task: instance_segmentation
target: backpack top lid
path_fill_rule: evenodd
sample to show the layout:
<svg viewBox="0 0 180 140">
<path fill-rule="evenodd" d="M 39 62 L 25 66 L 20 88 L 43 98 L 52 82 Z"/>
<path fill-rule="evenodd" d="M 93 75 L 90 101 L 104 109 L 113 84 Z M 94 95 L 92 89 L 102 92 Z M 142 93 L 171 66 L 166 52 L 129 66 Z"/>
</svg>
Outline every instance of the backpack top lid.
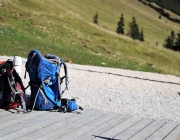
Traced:
<svg viewBox="0 0 180 140">
<path fill-rule="evenodd" d="M 0 64 L 0 75 L 3 74 L 4 72 L 10 72 L 11 73 L 13 69 L 13 63 L 11 59 L 8 59 L 7 61 L 5 61 L 4 62 Z M 5 70 L 5 71 L 4 70 Z M 4 71 L 4 72 L 3 71 Z"/>
<path fill-rule="evenodd" d="M 61 59 L 57 56 L 51 54 L 47 54 L 46 53 L 45 58 L 54 62 L 60 63 L 61 61 Z"/>
<path fill-rule="evenodd" d="M 12 61 L 8 59 L 5 64 L 5 68 L 6 70 L 8 75 L 11 75 L 13 70 L 13 62 Z"/>
<path fill-rule="evenodd" d="M 13 68 L 13 64 L 12 60 L 8 59 L 5 63 L 5 67 L 7 71 L 14 69 Z"/>
</svg>

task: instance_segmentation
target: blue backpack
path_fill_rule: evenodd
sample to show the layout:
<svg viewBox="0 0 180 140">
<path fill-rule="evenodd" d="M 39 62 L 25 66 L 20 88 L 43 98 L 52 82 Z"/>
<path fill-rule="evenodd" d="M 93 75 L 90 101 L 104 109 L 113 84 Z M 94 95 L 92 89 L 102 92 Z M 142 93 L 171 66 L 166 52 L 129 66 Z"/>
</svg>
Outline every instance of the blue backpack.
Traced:
<svg viewBox="0 0 180 140">
<path fill-rule="evenodd" d="M 28 72 L 30 80 L 29 84 L 31 91 L 31 103 L 34 107 L 31 109 L 44 110 L 57 109 L 61 107 L 61 98 L 65 90 L 68 89 L 68 78 L 67 67 L 65 63 L 57 56 L 49 54 L 45 55 L 45 57 L 41 56 L 40 52 L 37 50 L 33 50 L 29 53 L 25 67 L 27 72 Z M 62 67 L 63 65 L 64 69 L 65 76 L 61 77 L 60 76 L 61 65 Z M 61 91 L 61 84 L 64 78 L 65 80 L 65 89 Z"/>
</svg>

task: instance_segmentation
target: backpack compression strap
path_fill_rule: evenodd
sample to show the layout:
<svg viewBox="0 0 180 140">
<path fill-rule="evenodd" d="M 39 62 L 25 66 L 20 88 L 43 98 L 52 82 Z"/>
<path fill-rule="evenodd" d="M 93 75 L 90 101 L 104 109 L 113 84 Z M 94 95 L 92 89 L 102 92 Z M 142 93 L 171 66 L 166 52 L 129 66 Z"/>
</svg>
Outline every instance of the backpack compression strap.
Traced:
<svg viewBox="0 0 180 140">
<path fill-rule="evenodd" d="M 78 105 L 77 106 L 77 113 L 80 114 L 84 113 L 84 111 L 82 107 Z"/>
<path fill-rule="evenodd" d="M 12 91 L 13 96 L 12 94 L 13 98 L 14 96 L 13 100 L 15 101 L 15 95 L 18 94 L 19 94 L 20 98 L 20 104 L 19 108 L 17 109 L 17 113 L 21 112 L 20 111 L 20 106 L 23 108 L 23 113 L 27 112 L 26 111 L 26 107 L 24 99 L 21 94 L 22 93 L 19 93 L 18 89 L 16 87 L 13 75 L 12 74 L 8 76 L 8 80 L 10 87 Z"/>
</svg>

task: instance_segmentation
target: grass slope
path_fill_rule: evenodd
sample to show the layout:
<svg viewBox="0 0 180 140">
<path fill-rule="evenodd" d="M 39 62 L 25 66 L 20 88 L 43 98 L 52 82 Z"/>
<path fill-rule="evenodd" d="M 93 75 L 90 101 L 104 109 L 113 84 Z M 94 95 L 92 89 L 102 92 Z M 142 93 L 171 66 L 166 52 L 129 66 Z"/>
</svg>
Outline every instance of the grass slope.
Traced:
<svg viewBox="0 0 180 140">
<path fill-rule="evenodd" d="M 92 1 L 84 0 L 12 0 L 0 0 L 0 55 L 7 55 L 27 57 L 28 53 L 33 49 L 37 49 L 44 55 L 48 53 L 54 54 L 59 56 L 64 60 L 72 59 L 73 62 L 79 64 L 92 65 L 121 68 L 134 70 L 155 72 L 180 76 L 180 57 L 179 52 L 175 52 L 163 48 L 164 41 L 173 29 L 176 33 L 180 31 L 180 25 L 171 22 L 165 19 L 158 20 L 159 14 L 155 11 L 137 1 L 131 0 L 90 0 Z M 116 34 L 117 23 L 122 13 L 124 14 L 125 22 L 125 33 L 129 31 L 128 23 L 131 22 L 133 16 L 135 17 L 140 29 L 143 28 L 144 32 L 145 42 L 135 41 L 125 35 L 124 36 Z M 98 15 L 98 19 L 99 25 L 93 24 L 93 17 L 97 11 Z"/>
</svg>

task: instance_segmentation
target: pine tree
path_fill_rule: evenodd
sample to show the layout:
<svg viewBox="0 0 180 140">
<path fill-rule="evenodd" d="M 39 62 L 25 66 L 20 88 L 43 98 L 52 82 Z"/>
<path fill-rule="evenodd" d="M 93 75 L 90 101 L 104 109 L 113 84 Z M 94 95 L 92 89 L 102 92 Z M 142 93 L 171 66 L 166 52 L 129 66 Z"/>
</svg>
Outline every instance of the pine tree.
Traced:
<svg viewBox="0 0 180 140">
<path fill-rule="evenodd" d="M 129 27 L 130 27 L 128 34 L 132 39 L 139 39 L 139 35 L 140 36 L 138 24 L 137 25 L 136 20 L 134 16 L 132 19 L 132 22 L 129 23 Z"/>
<path fill-rule="evenodd" d="M 144 40 L 144 38 L 143 27 L 140 34 L 139 40 L 143 42 Z"/>
<path fill-rule="evenodd" d="M 124 18 L 122 13 L 121 15 L 119 23 L 118 21 L 118 26 L 116 31 L 119 35 L 120 34 L 124 35 Z"/>
<path fill-rule="evenodd" d="M 175 34 L 173 30 L 171 31 L 171 35 L 166 38 L 165 41 L 164 47 L 168 48 L 169 49 L 173 49 L 174 51 L 175 47 L 174 49 L 175 45 L 174 47 Z"/>
<path fill-rule="evenodd" d="M 161 19 L 161 15 L 160 14 L 158 18 Z"/>
<path fill-rule="evenodd" d="M 98 24 L 98 16 L 97 11 L 95 15 L 93 18 L 93 22 L 96 24 Z"/>
<path fill-rule="evenodd" d="M 180 51 L 180 31 L 177 35 L 177 36 L 174 49 L 177 51 Z"/>
</svg>

